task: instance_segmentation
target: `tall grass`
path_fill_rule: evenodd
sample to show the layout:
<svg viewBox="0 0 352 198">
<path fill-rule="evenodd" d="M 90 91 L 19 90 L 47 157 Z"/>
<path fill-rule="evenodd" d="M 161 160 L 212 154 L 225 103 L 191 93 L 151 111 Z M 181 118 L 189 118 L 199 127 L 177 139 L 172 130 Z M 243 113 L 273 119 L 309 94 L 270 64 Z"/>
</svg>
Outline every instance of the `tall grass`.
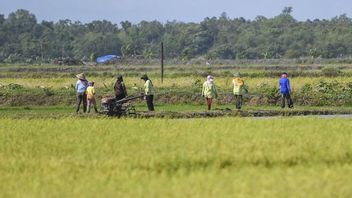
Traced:
<svg viewBox="0 0 352 198">
<path fill-rule="evenodd" d="M 61 88 L 70 87 L 76 83 L 76 78 L 23 78 L 19 79 L 9 78 L 0 78 L 0 85 L 7 85 L 12 83 L 21 85 L 27 88 L 46 87 L 56 88 Z M 200 77 L 178 77 L 176 78 L 165 78 L 163 83 L 161 83 L 161 79 L 157 78 L 152 79 L 153 82 L 156 88 L 180 88 L 185 89 L 193 86 L 196 81 L 200 81 L 201 83 L 207 79 Z M 333 77 L 329 78 L 325 77 L 318 77 L 314 78 L 308 77 L 299 77 L 295 78 L 290 78 L 292 87 L 295 89 L 299 89 L 305 84 L 311 84 L 316 83 L 323 80 L 327 82 L 337 81 L 343 83 L 352 82 L 352 77 Z M 251 88 L 255 88 L 261 84 L 265 83 L 271 86 L 278 86 L 278 78 L 267 78 L 261 77 L 259 78 L 244 78 L 246 84 Z M 92 77 L 87 79 L 95 81 L 95 86 L 98 88 L 112 87 L 116 80 L 115 78 Z M 221 89 L 232 89 L 232 78 L 219 77 L 215 77 L 215 82 L 217 86 Z M 130 88 L 134 86 L 141 87 L 143 86 L 143 81 L 138 77 L 125 77 L 124 79 L 126 86 Z"/>
<path fill-rule="evenodd" d="M 319 119 L 315 118 L 261 119 L 220 118 L 222 119 L 164 120 L 154 119 L 147 120 L 113 119 L 60 119 L 56 120 L 46 119 L 19 120 L 0 119 L 0 197 L 352 197 L 352 189 L 350 181 L 352 174 L 352 123 L 350 119 Z"/>
</svg>

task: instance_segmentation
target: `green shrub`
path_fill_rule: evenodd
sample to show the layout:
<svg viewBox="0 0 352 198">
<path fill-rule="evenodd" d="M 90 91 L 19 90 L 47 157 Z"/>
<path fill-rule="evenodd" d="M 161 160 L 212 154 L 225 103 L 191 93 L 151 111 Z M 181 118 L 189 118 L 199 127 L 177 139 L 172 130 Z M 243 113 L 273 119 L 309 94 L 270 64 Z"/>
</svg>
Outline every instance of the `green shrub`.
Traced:
<svg viewBox="0 0 352 198">
<path fill-rule="evenodd" d="M 267 98 L 269 103 L 272 104 L 276 104 L 278 100 L 280 97 L 279 88 L 274 86 L 269 85 L 265 83 L 261 83 L 257 89 L 257 93 L 262 97 L 263 97 Z"/>
<path fill-rule="evenodd" d="M 42 88 L 43 91 L 46 96 L 50 96 L 54 95 L 54 91 L 49 87 L 46 87 Z"/>
<path fill-rule="evenodd" d="M 324 76 L 333 77 L 335 77 L 341 75 L 342 71 L 337 67 L 329 66 L 327 66 L 323 68 L 322 67 L 321 71 Z"/>
</svg>

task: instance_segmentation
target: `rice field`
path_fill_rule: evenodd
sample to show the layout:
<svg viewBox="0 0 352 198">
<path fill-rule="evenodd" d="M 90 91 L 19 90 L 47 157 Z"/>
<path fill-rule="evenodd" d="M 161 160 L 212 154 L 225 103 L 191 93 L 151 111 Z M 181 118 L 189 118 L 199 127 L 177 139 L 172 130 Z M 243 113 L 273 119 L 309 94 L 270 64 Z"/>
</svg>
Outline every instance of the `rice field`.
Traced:
<svg viewBox="0 0 352 198">
<path fill-rule="evenodd" d="M 222 66 L 210 68 L 202 66 L 170 66 L 162 84 L 159 77 L 159 66 L 104 66 L 100 67 L 74 66 L 23 66 L 1 65 L 0 73 L 0 197 L 181 197 L 336 197 L 352 197 L 352 118 L 348 116 L 339 118 L 311 117 L 242 118 L 238 117 L 179 119 L 162 119 L 158 118 L 142 119 L 130 118 L 118 119 L 96 114 L 74 114 L 75 93 L 72 86 L 77 82 L 73 75 L 82 71 L 87 72 L 87 78 L 94 81 L 99 97 L 106 94 L 113 94 L 114 74 L 121 72 L 125 74 L 124 81 L 131 95 L 140 91 L 131 87 L 142 87 L 143 82 L 138 76 L 143 73 L 149 73 L 157 92 L 161 93 L 156 102 L 157 115 L 168 112 L 189 113 L 203 113 L 206 106 L 191 101 L 199 99 L 196 92 L 205 80 L 204 76 L 210 72 L 215 75 L 215 82 L 225 102 L 213 104 L 215 111 L 232 110 L 235 103 L 225 100 L 226 96 L 232 92 L 231 73 L 238 70 L 254 77 L 243 77 L 251 92 L 260 91 L 260 85 L 267 84 L 271 89 L 257 95 L 266 97 L 275 92 L 279 80 L 274 74 L 283 68 L 272 66 Z M 307 97 L 308 92 L 299 92 L 306 83 L 315 87 L 312 102 L 326 100 L 329 105 L 321 106 L 308 105 L 302 106 L 297 105 L 294 110 L 281 110 L 286 113 L 313 111 L 344 113 L 351 111 L 349 96 L 352 80 L 351 65 L 341 66 L 343 72 L 334 77 L 323 77 L 320 65 L 296 67 L 288 64 L 289 72 L 299 72 L 311 68 L 298 77 L 290 78 L 296 100 Z M 270 106 L 266 103 L 251 106 L 246 102 L 242 111 L 281 111 L 277 105 Z M 327 85 L 323 91 L 316 88 L 320 81 L 339 83 Z M 136 104 L 137 111 L 146 111 L 145 102 L 141 101 Z M 332 86 L 338 86 L 338 94 Z M 10 84 L 18 84 L 22 86 L 9 86 Z M 269 74 L 274 77 L 261 77 Z"/>
<path fill-rule="evenodd" d="M 297 118 L 256 119 L 250 118 L 182 119 L 175 120 L 163 119 L 112 119 L 106 118 L 16 119 L 0 118 L 0 197 L 352 197 L 351 179 L 352 175 L 352 123 L 350 118 Z"/>
</svg>

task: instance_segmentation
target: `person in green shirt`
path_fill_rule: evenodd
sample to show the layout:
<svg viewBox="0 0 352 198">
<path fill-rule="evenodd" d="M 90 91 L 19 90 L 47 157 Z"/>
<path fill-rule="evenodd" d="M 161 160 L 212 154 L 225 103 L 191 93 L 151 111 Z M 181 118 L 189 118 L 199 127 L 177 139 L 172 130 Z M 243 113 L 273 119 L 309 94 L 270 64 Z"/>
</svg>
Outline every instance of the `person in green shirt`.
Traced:
<svg viewBox="0 0 352 198">
<path fill-rule="evenodd" d="M 214 82 L 214 77 L 210 75 L 207 76 L 207 80 L 208 81 L 204 82 L 202 92 L 202 97 L 205 97 L 208 108 L 208 110 L 211 110 L 212 100 L 217 98 L 218 96 L 218 95 L 215 83 Z"/>
<path fill-rule="evenodd" d="M 149 111 L 154 111 L 154 106 L 153 102 L 154 94 L 154 89 L 152 81 L 150 80 L 146 74 L 145 74 L 140 78 L 143 79 L 145 81 L 144 88 L 144 92 L 145 98 L 147 105 Z"/>
</svg>

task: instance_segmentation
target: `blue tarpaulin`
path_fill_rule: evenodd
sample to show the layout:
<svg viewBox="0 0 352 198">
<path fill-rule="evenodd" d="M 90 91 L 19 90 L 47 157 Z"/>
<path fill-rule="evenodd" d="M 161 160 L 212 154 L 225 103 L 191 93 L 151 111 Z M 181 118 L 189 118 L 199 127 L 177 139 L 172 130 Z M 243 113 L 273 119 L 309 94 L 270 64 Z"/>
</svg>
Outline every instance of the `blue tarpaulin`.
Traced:
<svg viewBox="0 0 352 198">
<path fill-rule="evenodd" d="M 114 60 L 120 59 L 120 56 L 114 55 L 106 55 L 104 56 L 98 57 L 96 60 L 97 63 L 104 63 Z"/>
</svg>

